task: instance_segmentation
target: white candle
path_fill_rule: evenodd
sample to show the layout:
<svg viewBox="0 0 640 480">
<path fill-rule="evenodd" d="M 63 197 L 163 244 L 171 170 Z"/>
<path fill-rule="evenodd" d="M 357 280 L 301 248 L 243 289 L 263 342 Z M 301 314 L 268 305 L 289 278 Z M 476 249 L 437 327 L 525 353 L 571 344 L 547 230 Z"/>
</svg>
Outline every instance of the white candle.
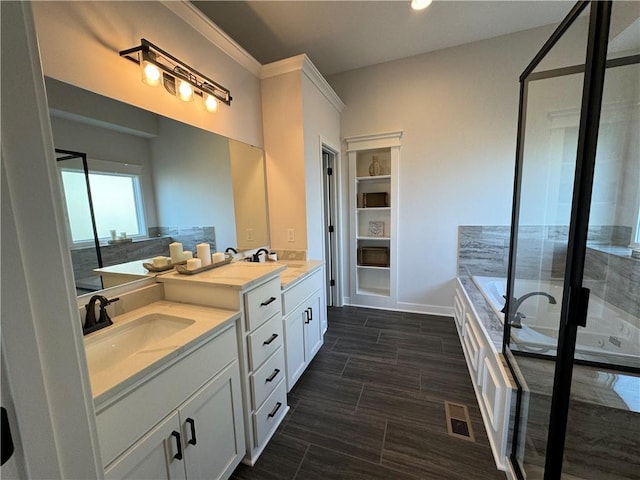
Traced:
<svg viewBox="0 0 640 480">
<path fill-rule="evenodd" d="M 117 236 L 116 230 L 115 229 L 111 229 L 113 230 L 110 230 L 111 240 L 116 240 Z"/>
<path fill-rule="evenodd" d="M 182 258 L 183 262 L 185 260 L 191 259 L 193 258 L 193 254 L 192 251 L 183 251 L 182 254 Z"/>
<path fill-rule="evenodd" d="M 161 256 L 157 256 L 152 259 L 152 263 L 154 267 L 163 267 L 167 265 L 168 263 L 167 257 Z"/>
<path fill-rule="evenodd" d="M 213 263 L 217 263 L 225 260 L 225 254 L 222 252 L 217 252 L 212 255 L 212 261 Z"/>
<path fill-rule="evenodd" d="M 202 266 L 206 266 L 211 264 L 212 259 L 210 249 L 210 245 L 207 243 L 201 243 L 196 246 L 197 256 L 202 262 Z"/>
<path fill-rule="evenodd" d="M 189 258 L 191 259 L 187 259 L 187 263 L 186 264 L 187 270 L 195 270 L 201 268 L 202 264 L 200 259 L 198 258 Z"/>
<path fill-rule="evenodd" d="M 176 242 L 174 242 L 169 245 L 171 261 L 173 264 L 183 261 L 183 247 L 182 243 Z"/>
</svg>

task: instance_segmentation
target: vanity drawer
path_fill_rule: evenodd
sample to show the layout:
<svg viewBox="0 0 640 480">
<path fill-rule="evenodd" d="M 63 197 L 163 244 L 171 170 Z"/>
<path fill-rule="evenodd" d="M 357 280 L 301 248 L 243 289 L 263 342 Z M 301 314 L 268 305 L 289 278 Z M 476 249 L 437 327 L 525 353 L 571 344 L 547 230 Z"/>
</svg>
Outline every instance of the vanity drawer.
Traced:
<svg viewBox="0 0 640 480">
<path fill-rule="evenodd" d="M 283 331 L 282 318 L 278 311 L 268 321 L 247 336 L 250 364 L 250 369 L 255 370 L 271 355 L 283 344 Z"/>
<path fill-rule="evenodd" d="M 245 308 L 246 314 L 247 330 L 250 331 L 261 325 L 265 321 L 270 318 L 276 313 L 281 311 L 281 295 L 280 278 L 278 276 L 262 285 L 246 293 L 245 298 Z"/>
<path fill-rule="evenodd" d="M 286 375 L 285 367 L 284 348 L 280 348 L 256 371 L 250 376 L 253 406 L 254 409 L 258 408 Z"/>
<path fill-rule="evenodd" d="M 262 446 L 269 436 L 280 423 L 288 408 L 287 404 L 286 387 L 286 381 L 281 381 L 276 388 L 259 409 L 253 415 L 253 422 L 256 448 Z"/>
<path fill-rule="evenodd" d="M 294 310 L 297 306 L 317 290 L 323 287 L 322 269 L 319 269 L 306 278 L 301 281 L 297 284 L 284 292 L 282 310 L 283 308 L 283 316 Z"/>
</svg>

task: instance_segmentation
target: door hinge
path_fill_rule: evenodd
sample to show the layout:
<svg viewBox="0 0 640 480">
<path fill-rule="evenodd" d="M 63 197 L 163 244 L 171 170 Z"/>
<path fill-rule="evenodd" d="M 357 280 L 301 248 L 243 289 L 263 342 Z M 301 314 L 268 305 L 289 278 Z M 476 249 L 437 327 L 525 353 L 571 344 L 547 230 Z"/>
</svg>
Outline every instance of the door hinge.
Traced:
<svg viewBox="0 0 640 480">
<path fill-rule="evenodd" d="M 327 175 L 331 176 L 332 174 L 332 169 L 333 168 L 329 167 L 327 169 Z"/>
<path fill-rule="evenodd" d="M 328 228 L 329 233 L 334 233 L 334 227 L 333 225 L 329 225 Z"/>
</svg>

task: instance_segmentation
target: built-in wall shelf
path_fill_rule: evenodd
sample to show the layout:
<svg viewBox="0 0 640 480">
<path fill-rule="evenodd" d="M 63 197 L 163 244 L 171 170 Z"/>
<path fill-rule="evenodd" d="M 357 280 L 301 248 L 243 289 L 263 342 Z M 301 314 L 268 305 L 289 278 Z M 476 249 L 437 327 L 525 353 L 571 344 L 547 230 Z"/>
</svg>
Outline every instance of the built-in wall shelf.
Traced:
<svg viewBox="0 0 640 480">
<path fill-rule="evenodd" d="M 397 247 L 398 179 L 399 151 L 402 132 L 387 133 L 346 138 L 349 163 L 350 193 L 351 202 L 349 206 L 350 214 L 351 289 L 350 302 L 355 305 L 390 308 L 396 305 L 397 267 Z"/>
</svg>

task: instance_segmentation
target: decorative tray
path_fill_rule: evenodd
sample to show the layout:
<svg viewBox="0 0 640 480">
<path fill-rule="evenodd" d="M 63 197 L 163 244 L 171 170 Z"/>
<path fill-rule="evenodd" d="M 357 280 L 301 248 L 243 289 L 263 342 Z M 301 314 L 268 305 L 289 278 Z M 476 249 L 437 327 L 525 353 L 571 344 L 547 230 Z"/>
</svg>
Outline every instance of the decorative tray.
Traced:
<svg viewBox="0 0 640 480">
<path fill-rule="evenodd" d="M 185 265 L 187 260 L 183 260 L 185 261 L 175 263 L 171 263 L 161 267 L 156 267 L 151 263 L 144 262 L 142 265 L 146 269 L 150 272 L 158 273 L 160 272 L 164 272 L 172 269 L 177 265 Z"/>
<path fill-rule="evenodd" d="M 178 273 L 186 275 L 193 275 L 229 264 L 232 260 L 232 256 L 226 256 L 225 260 L 208 265 L 197 269 L 191 270 L 187 270 L 186 266 L 180 265 L 176 266 L 175 268 Z"/>
</svg>

